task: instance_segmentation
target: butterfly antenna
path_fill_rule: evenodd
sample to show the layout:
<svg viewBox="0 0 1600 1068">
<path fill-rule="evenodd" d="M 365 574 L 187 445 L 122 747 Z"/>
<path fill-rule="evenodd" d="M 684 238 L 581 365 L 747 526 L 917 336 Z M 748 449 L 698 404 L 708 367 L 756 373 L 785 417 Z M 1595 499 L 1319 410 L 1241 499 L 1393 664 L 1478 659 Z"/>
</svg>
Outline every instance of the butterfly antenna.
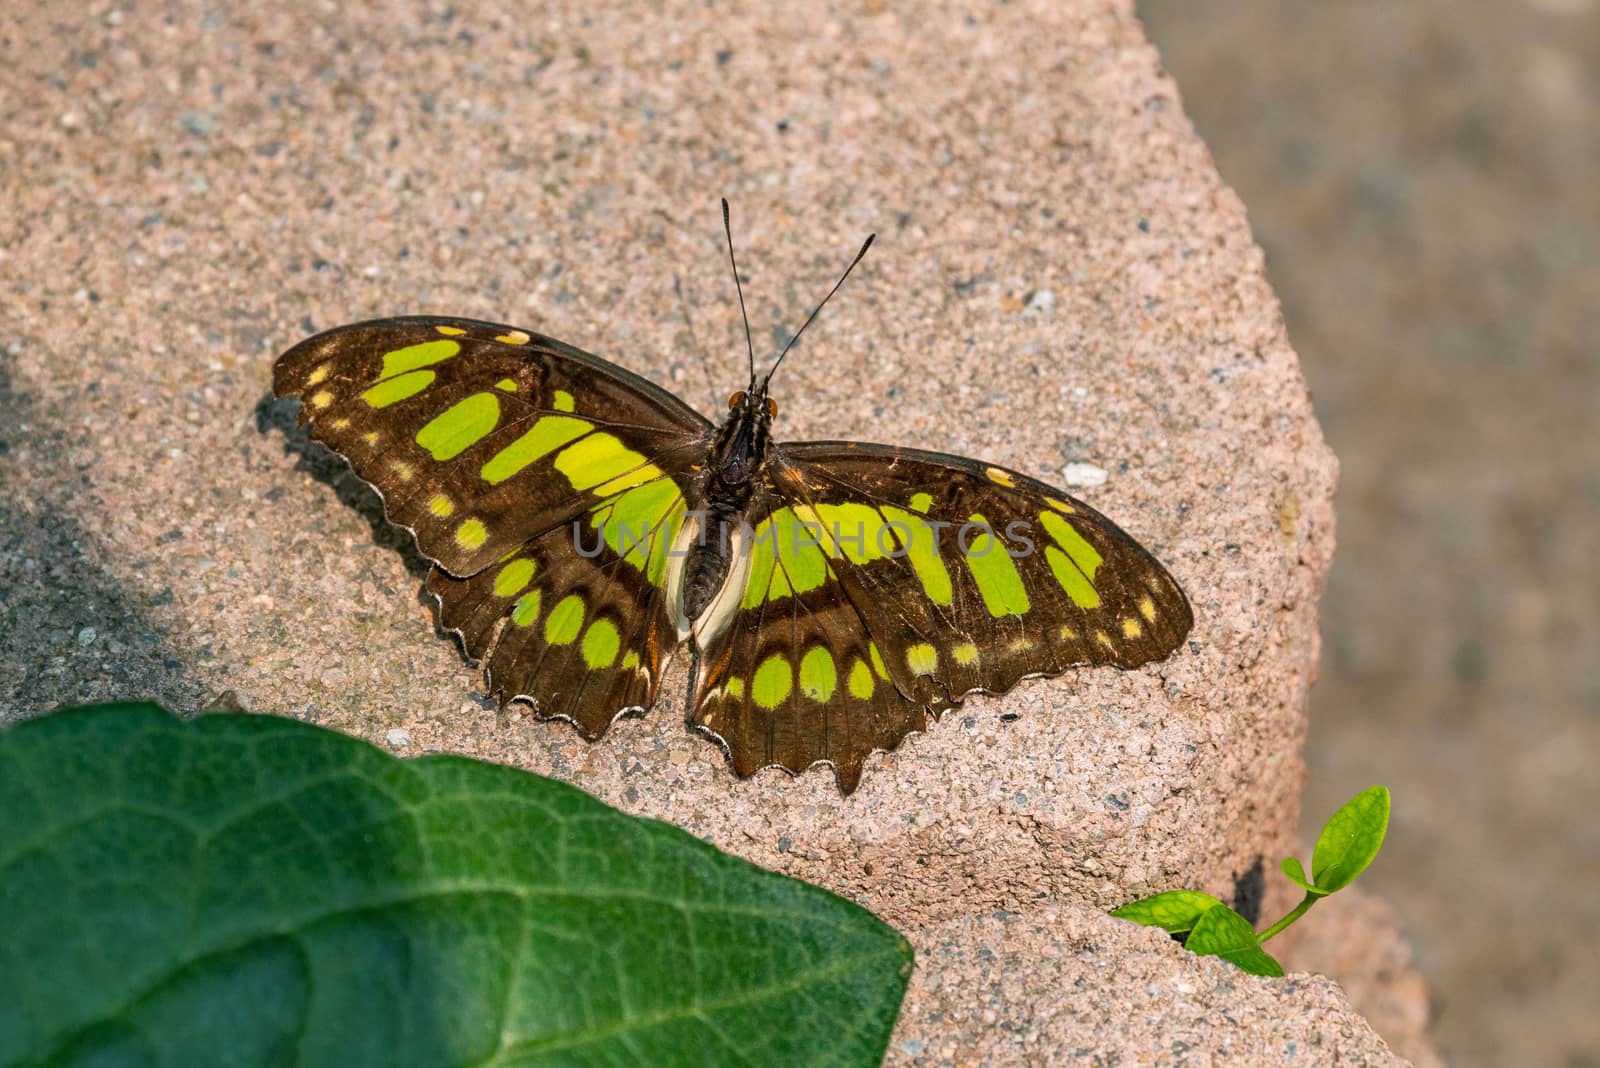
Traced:
<svg viewBox="0 0 1600 1068">
<path fill-rule="evenodd" d="M 869 235 L 854 258 L 833 287 L 813 311 L 783 349 L 778 358 L 763 380 L 763 389 L 770 380 L 788 352 L 792 349 L 806 329 L 839 289 L 857 264 L 862 260 L 875 239 L 875 233 Z"/>
<path fill-rule="evenodd" d="M 754 388 L 756 378 L 754 364 L 753 344 L 738 271 L 732 243 L 729 201 L 723 197 L 721 203 L 731 267 L 734 275 L 747 343 L 751 387 Z"/>
</svg>

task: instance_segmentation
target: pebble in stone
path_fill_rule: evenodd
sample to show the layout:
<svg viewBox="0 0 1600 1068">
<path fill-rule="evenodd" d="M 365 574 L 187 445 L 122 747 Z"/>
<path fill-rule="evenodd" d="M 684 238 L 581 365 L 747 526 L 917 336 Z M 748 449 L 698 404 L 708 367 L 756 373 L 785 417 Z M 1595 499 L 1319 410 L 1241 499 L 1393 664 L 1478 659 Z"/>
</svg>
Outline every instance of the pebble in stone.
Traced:
<svg viewBox="0 0 1600 1068">
<path fill-rule="evenodd" d="M 411 745 L 413 740 L 408 731 L 402 728 L 396 728 L 388 731 L 386 735 L 386 742 L 392 748 L 399 748 Z"/>
<path fill-rule="evenodd" d="M 1085 462 L 1073 462 L 1066 464 L 1062 471 L 1066 484 L 1071 487 L 1096 487 L 1104 484 L 1108 476 L 1106 470 L 1096 465 Z"/>
</svg>

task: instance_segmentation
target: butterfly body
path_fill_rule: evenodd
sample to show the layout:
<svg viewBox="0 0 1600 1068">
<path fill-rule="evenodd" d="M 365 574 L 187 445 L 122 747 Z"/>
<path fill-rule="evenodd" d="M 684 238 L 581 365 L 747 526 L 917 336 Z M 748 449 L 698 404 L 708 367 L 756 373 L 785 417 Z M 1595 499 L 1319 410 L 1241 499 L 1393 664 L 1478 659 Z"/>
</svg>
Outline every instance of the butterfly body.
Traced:
<svg viewBox="0 0 1600 1068">
<path fill-rule="evenodd" d="M 682 614 L 691 624 L 700 618 L 727 581 L 730 568 L 736 558 L 724 532 L 752 525 L 750 512 L 759 480 L 764 474 L 772 448 L 771 427 L 774 407 L 767 402 L 765 382 L 732 396 L 729 413 L 711 441 L 704 476 L 688 496 L 691 513 L 703 518 L 704 529 L 717 537 L 691 537 L 684 567 Z"/>
<path fill-rule="evenodd" d="M 736 395 L 716 426 L 665 390 L 605 360 L 529 330 L 458 318 L 404 317 L 344 326 L 302 341 L 276 362 L 274 391 L 299 398 L 313 437 L 341 454 L 382 495 L 389 520 L 410 530 L 433 566 L 427 580 L 443 625 L 481 666 L 496 699 L 528 703 L 543 717 L 568 719 L 594 740 L 621 714 L 653 706 L 668 659 L 681 647 L 693 653 L 687 716 L 691 728 L 719 742 L 741 776 L 774 764 L 794 772 L 829 762 L 846 793 L 857 786 L 864 762 L 975 692 L 1003 693 L 1022 679 L 1087 663 L 1131 667 L 1167 656 L 1191 629 L 1192 613 L 1181 588 L 1149 553 L 1093 508 L 1019 472 L 944 453 L 847 441 L 775 443 L 768 376 Z"/>
</svg>

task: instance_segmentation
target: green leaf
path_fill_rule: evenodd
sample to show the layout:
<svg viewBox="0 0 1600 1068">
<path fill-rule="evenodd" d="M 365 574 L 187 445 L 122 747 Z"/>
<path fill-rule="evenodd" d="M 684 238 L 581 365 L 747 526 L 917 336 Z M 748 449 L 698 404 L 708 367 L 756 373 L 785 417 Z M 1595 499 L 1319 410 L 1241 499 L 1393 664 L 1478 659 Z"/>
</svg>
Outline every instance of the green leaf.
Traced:
<svg viewBox="0 0 1600 1068">
<path fill-rule="evenodd" d="M 866 910 L 820 889 L 755 868 L 663 823 L 628 817 L 568 786 L 511 769 L 441 755 L 401 761 L 359 741 L 276 716 L 209 716 L 183 723 L 150 705 L 67 710 L 0 732 L 0 916 L 0 1064 L 261 1065 L 845 1064 L 876 1065 L 883 1056 L 911 968 L 908 943 Z"/>
<path fill-rule="evenodd" d="M 1158 926 L 1174 935 L 1192 930 L 1197 920 L 1206 912 L 1223 904 L 1219 900 L 1202 892 L 1186 890 L 1175 890 L 1161 893 L 1128 904 L 1111 911 L 1109 915 L 1149 926 Z"/>
<path fill-rule="evenodd" d="M 1369 866 L 1380 850 L 1386 833 L 1390 810 L 1390 794 L 1385 786 L 1372 786 L 1349 801 L 1328 820 L 1319 836 L 1313 855 L 1313 882 L 1323 893 L 1332 893 L 1351 883 Z"/>
<path fill-rule="evenodd" d="M 1185 943 L 1185 947 L 1198 955 L 1215 955 L 1227 960 L 1248 973 L 1261 976 L 1280 977 L 1285 973 L 1279 963 L 1261 948 L 1255 932 L 1247 920 L 1232 909 L 1225 906 L 1209 910 L 1200 917 Z"/>
<path fill-rule="evenodd" d="M 1302 864 L 1296 857 L 1284 858 L 1280 866 L 1282 871 L 1289 879 L 1308 893 L 1319 897 L 1328 895 L 1329 891 L 1323 890 L 1312 884 L 1305 874 Z"/>
</svg>

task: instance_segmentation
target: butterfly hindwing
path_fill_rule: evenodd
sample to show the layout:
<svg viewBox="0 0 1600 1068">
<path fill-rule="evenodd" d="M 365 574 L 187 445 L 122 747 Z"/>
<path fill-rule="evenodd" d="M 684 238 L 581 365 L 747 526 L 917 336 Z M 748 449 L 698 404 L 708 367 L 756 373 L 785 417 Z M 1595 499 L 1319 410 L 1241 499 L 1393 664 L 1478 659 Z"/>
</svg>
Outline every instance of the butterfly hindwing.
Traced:
<svg viewBox="0 0 1600 1068">
<path fill-rule="evenodd" d="M 502 704 L 517 699 L 531 701 L 538 715 L 570 719 L 591 740 L 600 736 L 621 711 L 654 705 L 665 660 L 677 643 L 677 633 L 665 590 L 667 552 L 684 519 L 685 501 L 671 478 L 664 476 L 601 501 L 573 525 L 551 529 L 469 578 L 457 578 L 435 567 L 428 577 L 428 588 L 439 599 L 441 625 L 459 636 L 467 654 L 483 664 L 491 692 Z"/>
<path fill-rule="evenodd" d="M 837 585 L 812 582 L 818 561 L 805 552 L 771 551 L 758 541 L 740 607 L 724 640 L 715 643 L 702 663 L 691 724 L 722 742 L 737 773 L 745 777 L 766 766 L 778 765 L 799 773 L 819 761 L 832 762 L 844 792 L 854 791 L 869 753 L 927 725 L 924 706 L 904 699 L 887 673 L 886 663 L 856 607 Z M 788 531 L 768 525 L 781 539 Z"/>
<path fill-rule="evenodd" d="M 669 393 L 634 374 L 554 340 L 514 328 L 469 320 L 410 316 L 340 327 L 304 341 L 282 356 L 275 367 L 275 392 L 299 397 L 314 437 L 339 453 L 383 496 L 388 519 L 415 532 L 420 551 L 454 576 L 471 576 L 536 535 L 568 523 L 608 496 L 661 479 L 665 470 L 685 462 L 710 427 L 702 417 Z"/>
<path fill-rule="evenodd" d="M 1168 655 L 1187 634 L 1193 617 L 1183 592 L 1155 559 L 1105 517 L 1060 491 L 1018 473 L 957 457 L 846 441 L 782 445 L 771 460 L 766 515 L 755 523 L 753 558 L 740 605 L 723 646 L 706 657 L 725 677 L 750 679 L 734 710 L 725 684 L 706 674 L 696 715 L 739 725 L 732 735 L 719 731 L 737 766 L 776 762 L 797 772 L 817 760 L 831 761 L 848 790 L 871 750 L 892 748 L 908 733 L 974 691 L 1004 693 L 1025 677 L 1057 674 L 1078 663 L 1130 667 Z M 828 731 L 810 731 L 803 746 L 767 744 L 787 733 L 762 721 L 824 714 L 808 706 L 798 682 L 808 650 L 799 636 L 833 653 L 836 672 L 850 651 L 865 648 L 874 674 L 857 696 L 841 685 L 827 714 Z M 770 707 L 755 699 L 755 674 L 785 651 L 797 682 L 791 691 L 765 690 Z"/>
</svg>

